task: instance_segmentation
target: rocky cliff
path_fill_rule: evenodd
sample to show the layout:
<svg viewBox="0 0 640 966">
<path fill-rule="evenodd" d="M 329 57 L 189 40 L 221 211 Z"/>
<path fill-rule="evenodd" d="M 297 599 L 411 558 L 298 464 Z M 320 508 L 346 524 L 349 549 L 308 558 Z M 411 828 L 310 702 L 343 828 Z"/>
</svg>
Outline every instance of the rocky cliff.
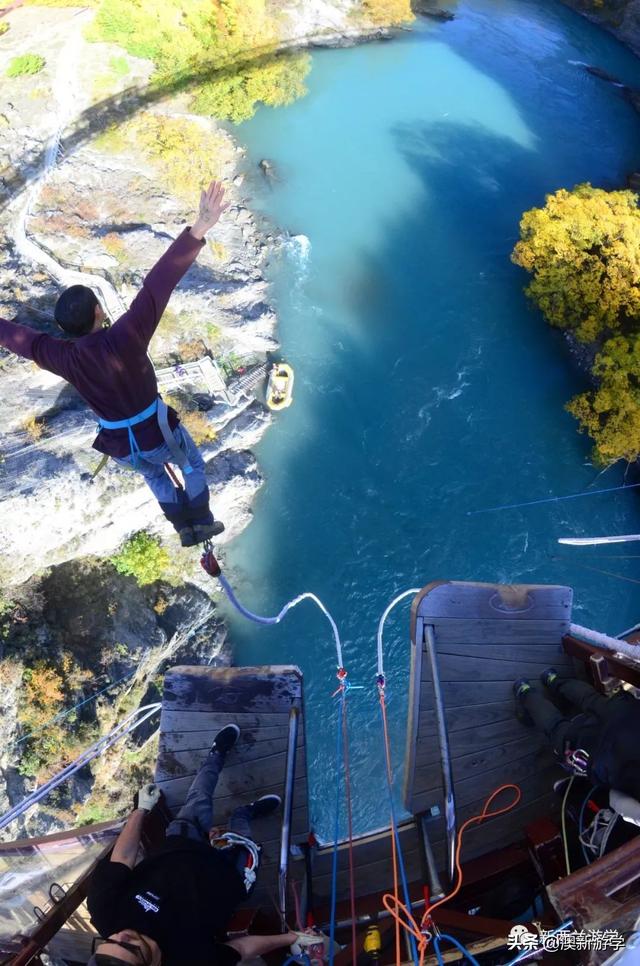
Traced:
<svg viewBox="0 0 640 966">
<path fill-rule="evenodd" d="M 200 186 L 213 176 L 224 179 L 230 206 L 198 260 L 174 296 L 149 351 L 158 370 L 166 370 L 164 396 L 177 406 L 205 456 L 216 515 L 227 523 L 222 545 L 246 526 L 261 476 L 251 449 L 269 424 L 268 410 L 251 395 L 234 391 L 236 377 L 276 346 L 264 268 L 288 239 L 251 211 L 251 194 L 263 188 L 264 173 L 251 167 L 229 129 L 194 113 L 187 89 L 149 83 L 153 65 L 110 44 L 86 42 L 92 9 L 15 4 L 0 22 L 0 233 L 0 315 L 55 334 L 51 312 L 60 289 L 78 280 L 95 287 L 110 314 L 117 315 L 136 292 L 147 270 L 192 216 Z M 0 774 L 0 814 L 138 706 L 158 697 L 163 669 L 178 659 L 205 663 L 230 660 L 223 623 L 216 615 L 210 580 L 199 570 L 196 553 L 181 550 L 141 479 L 111 463 L 95 475 L 100 456 L 92 450 L 93 420 L 82 399 L 59 379 L 0 349 L 0 394 L 4 414 L 0 430 Z M 147 780 L 155 750 L 148 730 L 131 742 L 121 743 L 0 835 L 9 839 L 124 813 L 135 781 Z M 279 14 L 283 48 L 352 42 L 386 32 L 366 17 L 360 0 L 314 0 L 289 4 Z M 142 530 L 149 535 L 148 549 L 163 561 L 156 573 L 147 559 L 123 570 L 121 548 Z M 202 373 L 185 378 L 186 366 L 204 359 L 215 363 L 216 387 Z M 16 68 L 16 57 L 35 54 L 39 64 Z"/>
<path fill-rule="evenodd" d="M 593 21 L 608 30 L 640 56 L 640 0 L 561 0 L 566 4 Z"/>
</svg>

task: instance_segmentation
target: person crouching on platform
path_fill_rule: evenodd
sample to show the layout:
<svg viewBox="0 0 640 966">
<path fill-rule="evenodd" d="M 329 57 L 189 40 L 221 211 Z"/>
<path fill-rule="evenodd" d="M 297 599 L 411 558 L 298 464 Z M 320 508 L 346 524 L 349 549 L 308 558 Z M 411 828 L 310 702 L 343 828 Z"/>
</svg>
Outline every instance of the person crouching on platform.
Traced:
<svg viewBox="0 0 640 966">
<path fill-rule="evenodd" d="M 250 821 L 268 816 L 277 810 L 282 802 L 278 795 L 265 795 L 250 804 L 236 808 L 230 818 L 227 832 L 212 829 L 214 791 L 227 754 L 239 737 L 239 727 L 230 724 L 217 734 L 211 749 L 188 791 L 186 802 L 167 828 L 165 842 L 136 865 L 143 823 L 147 812 L 159 801 L 160 793 L 156 786 L 148 785 L 139 793 L 138 806 L 129 817 L 110 854 L 97 865 L 89 885 L 87 904 L 93 925 L 99 932 L 88 966 L 114 966 L 124 963 L 144 966 L 234 966 L 242 959 L 250 959 L 300 941 L 300 933 L 292 932 L 269 936 L 247 936 L 226 941 L 224 932 L 235 909 L 252 890 L 259 863 L 259 848 L 251 837 Z"/>
<path fill-rule="evenodd" d="M 541 685 L 523 678 L 515 682 L 514 689 L 520 720 L 536 727 L 546 735 L 557 757 L 574 775 L 588 777 L 593 784 L 608 790 L 610 807 L 628 821 L 640 825 L 640 705 L 640 701 L 627 691 L 620 690 L 608 699 L 585 682 L 574 678 L 561 679 L 554 668 L 549 668 L 540 675 Z M 577 713 L 570 717 L 565 716 L 550 698 L 560 698 L 576 708 Z"/>
<path fill-rule="evenodd" d="M 0 345 L 71 383 L 97 415 L 100 429 L 92 447 L 141 473 L 165 515 L 178 533 L 183 546 L 194 546 L 224 531 L 224 525 L 213 517 L 209 505 L 209 493 L 205 476 L 205 464 L 195 443 L 180 421 L 177 413 L 162 402 L 148 348 L 172 293 L 205 245 L 205 234 L 217 223 L 223 210 L 224 189 L 216 180 L 201 195 L 198 216 L 193 226 L 184 230 L 152 268 L 128 310 L 108 328 L 103 327 L 107 317 L 92 289 L 77 284 L 65 290 L 57 301 L 54 312 L 56 323 L 71 339 L 55 338 L 23 325 L 0 319 Z M 175 462 L 182 469 L 184 488 L 175 486 L 165 469 L 165 463 Z"/>
</svg>

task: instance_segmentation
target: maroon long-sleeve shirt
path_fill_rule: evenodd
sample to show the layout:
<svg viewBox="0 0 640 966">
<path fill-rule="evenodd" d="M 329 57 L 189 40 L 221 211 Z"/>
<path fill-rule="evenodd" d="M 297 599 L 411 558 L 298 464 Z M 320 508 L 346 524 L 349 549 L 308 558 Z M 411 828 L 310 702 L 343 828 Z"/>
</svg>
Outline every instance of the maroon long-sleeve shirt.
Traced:
<svg viewBox="0 0 640 966">
<path fill-rule="evenodd" d="M 74 340 L 51 337 L 23 325 L 0 319 L 0 344 L 18 355 L 34 361 L 39 367 L 57 374 L 73 385 L 99 417 L 111 421 L 129 418 L 144 410 L 154 401 L 158 392 L 156 376 L 147 354 L 148 346 L 174 289 L 194 261 L 204 244 L 185 229 L 146 276 L 142 288 L 127 311 L 110 327 Z M 111 456 L 126 456 L 130 451 L 127 429 L 111 430 L 102 429 L 93 444 L 94 448 Z M 141 451 L 150 450 L 164 443 L 155 415 L 134 427 L 135 437 Z M 178 422 L 177 413 L 170 409 L 170 424 L 173 428 Z"/>
</svg>

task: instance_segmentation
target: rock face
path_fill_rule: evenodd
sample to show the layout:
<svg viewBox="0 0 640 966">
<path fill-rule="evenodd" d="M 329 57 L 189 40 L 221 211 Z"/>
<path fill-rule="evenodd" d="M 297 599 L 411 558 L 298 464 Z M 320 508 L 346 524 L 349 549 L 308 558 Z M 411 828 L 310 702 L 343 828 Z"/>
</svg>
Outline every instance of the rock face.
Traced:
<svg viewBox="0 0 640 966">
<path fill-rule="evenodd" d="M 88 557 L 61 565 L 14 589 L 10 611 L 0 614 L 0 635 L 4 659 L 0 663 L 3 713 L 0 717 L 0 814 L 17 802 L 60 767 L 60 754 L 66 764 L 135 707 L 159 700 L 156 684 L 167 667 L 181 661 L 222 664 L 229 661 L 225 629 L 208 594 L 192 585 L 174 586 L 161 580 L 141 588 L 133 577 L 120 574 L 111 563 Z M 77 775 L 73 783 L 66 783 L 41 805 L 0 832 L 2 841 L 20 836 L 40 834 L 83 821 L 83 802 L 89 794 L 93 819 L 126 812 L 137 779 L 130 752 L 122 742 Z M 150 729 L 134 736 L 139 745 L 157 726 L 157 719 L 150 722 Z M 68 713 L 64 718 L 56 718 L 62 697 Z M 88 684 L 96 698 L 86 696 Z M 81 703 L 70 715 L 69 708 Z"/>
<path fill-rule="evenodd" d="M 606 0 L 602 3 L 597 3 L 592 0 L 563 0 L 567 5 L 608 30 L 640 56 L 640 0 Z"/>
<path fill-rule="evenodd" d="M 150 267 L 193 216 L 201 186 L 213 177 L 225 180 L 229 208 L 174 296 L 149 349 L 156 369 L 166 369 L 163 395 L 176 407 L 204 453 L 215 515 L 227 524 L 222 544 L 246 526 L 261 478 L 252 449 L 269 424 L 269 413 L 259 401 L 225 388 L 237 372 L 260 362 L 276 344 L 264 268 L 284 238 L 250 208 L 250 192 L 264 190 L 264 173 L 250 164 L 225 127 L 190 113 L 186 96 L 150 88 L 151 65 L 107 44 L 87 44 L 83 33 L 92 10 L 15 4 L 0 44 L 0 233 L 0 315 L 56 335 L 52 310 L 60 290 L 79 281 L 93 287 L 111 317 L 117 316 L 136 293 Z M 91 449 L 95 421 L 84 402 L 64 381 L 0 349 L 0 686 L 0 815 L 138 706 L 157 699 L 163 669 L 176 661 L 215 663 L 230 661 L 224 629 L 211 598 L 212 580 L 197 566 L 197 554 L 181 549 L 141 478 L 111 462 L 95 476 L 99 455 Z M 148 780 L 155 753 L 147 731 L 135 739 L 133 749 L 117 745 L 0 836 L 33 835 L 126 812 L 135 783 Z M 386 35 L 385 28 L 365 22 L 361 0 L 298 0 L 281 11 L 282 48 L 349 44 Z M 170 581 L 143 587 L 115 570 L 110 558 L 132 534 L 148 530 L 170 551 Z M 11 58 L 34 52 L 45 58 L 45 68 L 34 76 L 5 77 Z M 188 365 L 201 368 L 184 379 Z"/>
</svg>

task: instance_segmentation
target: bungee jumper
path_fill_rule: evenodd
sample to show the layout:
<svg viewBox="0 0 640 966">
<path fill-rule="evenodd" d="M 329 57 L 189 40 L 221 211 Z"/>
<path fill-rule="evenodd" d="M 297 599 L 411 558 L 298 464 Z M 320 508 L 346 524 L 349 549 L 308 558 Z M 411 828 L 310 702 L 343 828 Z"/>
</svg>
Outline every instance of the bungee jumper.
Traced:
<svg viewBox="0 0 640 966">
<path fill-rule="evenodd" d="M 109 327 L 104 327 L 107 317 L 93 290 L 79 284 L 66 289 L 55 304 L 55 321 L 70 339 L 56 338 L 20 324 L 0 319 L 0 345 L 70 382 L 97 415 L 100 429 L 92 447 L 142 475 L 178 535 L 183 546 L 194 546 L 224 531 L 223 522 L 215 520 L 210 508 L 204 461 L 197 447 L 174 410 L 160 399 L 154 368 L 147 350 L 171 295 L 204 246 L 206 233 L 216 225 L 224 208 L 222 183 L 214 181 L 201 193 L 198 216 L 193 226 L 184 230 L 152 268 L 128 310 Z M 184 487 L 174 482 L 164 466 L 170 462 L 179 465 L 184 479 Z"/>
</svg>

